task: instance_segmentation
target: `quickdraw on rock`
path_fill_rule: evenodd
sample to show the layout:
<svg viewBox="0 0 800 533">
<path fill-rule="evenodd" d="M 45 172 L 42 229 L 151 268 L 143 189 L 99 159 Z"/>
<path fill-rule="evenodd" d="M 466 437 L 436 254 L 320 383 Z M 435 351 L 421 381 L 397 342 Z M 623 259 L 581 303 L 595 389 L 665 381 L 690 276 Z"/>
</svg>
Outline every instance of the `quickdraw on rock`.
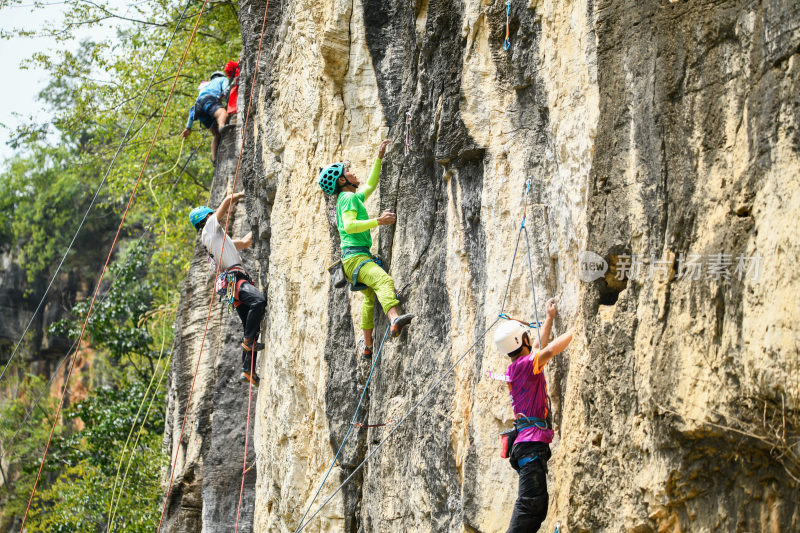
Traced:
<svg viewBox="0 0 800 533">
<path fill-rule="evenodd" d="M 507 50 L 511 47 L 510 34 L 510 18 L 511 0 L 507 0 L 506 5 L 506 31 L 504 43 L 504 49 Z"/>
<path fill-rule="evenodd" d="M 394 423 L 394 422 L 395 421 L 391 420 L 386 421 L 386 422 L 378 424 L 372 424 L 352 423 L 352 426 L 359 428 L 369 428 L 382 427 L 390 425 Z"/>
<path fill-rule="evenodd" d="M 540 322 L 526 322 L 522 320 L 515 318 L 511 317 L 505 313 L 499 313 L 498 317 L 503 319 L 516 321 L 528 327 L 533 329 L 537 329 L 541 327 L 542 323 Z"/>
<path fill-rule="evenodd" d="M 410 110 L 406 112 L 405 135 L 405 154 L 407 154 L 411 151 L 410 146 L 410 127 L 412 115 Z"/>
</svg>

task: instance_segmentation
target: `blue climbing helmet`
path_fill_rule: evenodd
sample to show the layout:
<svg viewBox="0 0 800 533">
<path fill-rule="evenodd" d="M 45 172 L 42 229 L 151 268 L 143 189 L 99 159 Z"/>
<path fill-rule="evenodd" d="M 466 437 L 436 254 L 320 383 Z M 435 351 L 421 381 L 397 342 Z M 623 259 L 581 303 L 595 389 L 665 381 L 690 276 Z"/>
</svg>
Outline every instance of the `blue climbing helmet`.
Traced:
<svg viewBox="0 0 800 533">
<path fill-rule="evenodd" d="M 345 163 L 339 162 L 340 163 L 335 163 L 321 169 L 319 176 L 318 183 L 324 192 L 330 195 L 335 193 L 337 180 L 343 175 L 345 167 Z"/>
<path fill-rule="evenodd" d="M 208 207 L 204 206 L 200 206 L 195 208 L 191 211 L 189 216 L 191 224 L 196 228 L 194 229 L 199 229 L 198 224 L 205 220 L 208 215 L 214 212 L 213 210 Z"/>
</svg>

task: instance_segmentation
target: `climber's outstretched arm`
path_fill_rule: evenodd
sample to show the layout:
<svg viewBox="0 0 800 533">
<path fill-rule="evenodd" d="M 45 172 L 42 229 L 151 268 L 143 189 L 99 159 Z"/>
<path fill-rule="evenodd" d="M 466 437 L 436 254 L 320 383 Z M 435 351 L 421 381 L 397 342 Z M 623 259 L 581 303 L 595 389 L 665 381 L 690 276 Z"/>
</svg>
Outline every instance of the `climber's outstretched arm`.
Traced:
<svg viewBox="0 0 800 533">
<path fill-rule="evenodd" d="M 240 250 L 248 248 L 252 245 L 252 232 L 249 232 L 246 236 L 241 239 L 235 239 L 233 240 L 236 250 Z"/>
<path fill-rule="evenodd" d="M 539 368 L 543 368 L 548 361 L 554 356 L 564 351 L 570 343 L 574 332 L 570 329 L 543 348 L 539 353 L 538 358 Z"/>
<path fill-rule="evenodd" d="M 552 327 L 552 324 L 556 314 L 557 310 L 554 298 L 550 298 L 546 303 L 546 318 L 544 323 L 540 332 L 542 341 L 546 346 L 549 341 Z M 535 352 L 539 347 L 539 336 L 533 339 L 533 349 Z"/>
<path fill-rule="evenodd" d="M 231 205 L 239 201 L 244 195 L 244 194 L 240 192 L 238 193 L 234 193 L 226 197 L 220 204 L 215 213 L 217 220 L 220 225 L 223 225 L 225 217 Z"/>
<path fill-rule="evenodd" d="M 378 151 L 378 155 L 374 163 L 365 188 L 363 190 L 364 198 L 365 202 L 376 189 L 379 180 L 383 157 L 390 141 L 385 139 L 380 145 Z"/>
</svg>

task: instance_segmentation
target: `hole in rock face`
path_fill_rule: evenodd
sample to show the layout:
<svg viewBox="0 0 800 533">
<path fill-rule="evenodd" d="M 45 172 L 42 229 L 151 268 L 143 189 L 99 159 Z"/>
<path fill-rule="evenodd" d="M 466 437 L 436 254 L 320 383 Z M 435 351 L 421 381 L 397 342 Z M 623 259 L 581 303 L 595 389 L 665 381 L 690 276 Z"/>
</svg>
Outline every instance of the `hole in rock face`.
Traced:
<svg viewBox="0 0 800 533">
<path fill-rule="evenodd" d="M 606 306 L 611 306 L 615 305 L 618 299 L 620 291 L 609 290 L 605 291 L 605 292 L 601 290 L 599 304 Z"/>
<path fill-rule="evenodd" d="M 608 268 L 603 278 L 598 280 L 598 287 L 600 294 L 599 305 L 612 306 L 616 304 L 620 293 L 627 288 L 628 279 L 631 273 L 631 261 L 629 252 L 622 250 L 613 250 L 604 258 L 608 265 Z"/>
</svg>

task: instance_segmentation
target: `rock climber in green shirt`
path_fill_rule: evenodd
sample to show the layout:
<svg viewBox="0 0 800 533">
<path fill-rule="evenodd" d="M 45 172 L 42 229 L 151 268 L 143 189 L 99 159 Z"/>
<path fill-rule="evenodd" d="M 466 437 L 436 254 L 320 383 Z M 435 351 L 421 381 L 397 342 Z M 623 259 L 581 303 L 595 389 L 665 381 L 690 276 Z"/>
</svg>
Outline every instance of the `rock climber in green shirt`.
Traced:
<svg viewBox="0 0 800 533">
<path fill-rule="evenodd" d="M 367 357 L 372 355 L 374 321 L 373 317 L 374 303 L 376 296 L 390 321 L 390 330 L 393 337 L 399 336 L 403 328 L 413 320 L 414 314 L 402 314 L 392 278 L 374 261 L 370 251 L 372 244 L 370 230 L 380 225 L 390 225 L 395 223 L 396 215 L 386 209 L 378 218 L 369 218 L 364 203 L 375 190 L 379 180 L 382 159 L 390 141 L 386 140 L 380 144 L 377 157 L 365 187 L 360 192 L 356 192 L 360 184 L 359 178 L 349 169 L 349 163 L 336 163 L 328 166 L 321 170 L 319 184 L 327 194 L 338 194 L 336 214 L 336 221 L 340 236 L 342 252 L 342 263 L 346 277 L 352 284 L 354 272 L 357 277 L 356 282 L 365 285 L 360 326 L 364 333 L 362 354 Z"/>
</svg>

